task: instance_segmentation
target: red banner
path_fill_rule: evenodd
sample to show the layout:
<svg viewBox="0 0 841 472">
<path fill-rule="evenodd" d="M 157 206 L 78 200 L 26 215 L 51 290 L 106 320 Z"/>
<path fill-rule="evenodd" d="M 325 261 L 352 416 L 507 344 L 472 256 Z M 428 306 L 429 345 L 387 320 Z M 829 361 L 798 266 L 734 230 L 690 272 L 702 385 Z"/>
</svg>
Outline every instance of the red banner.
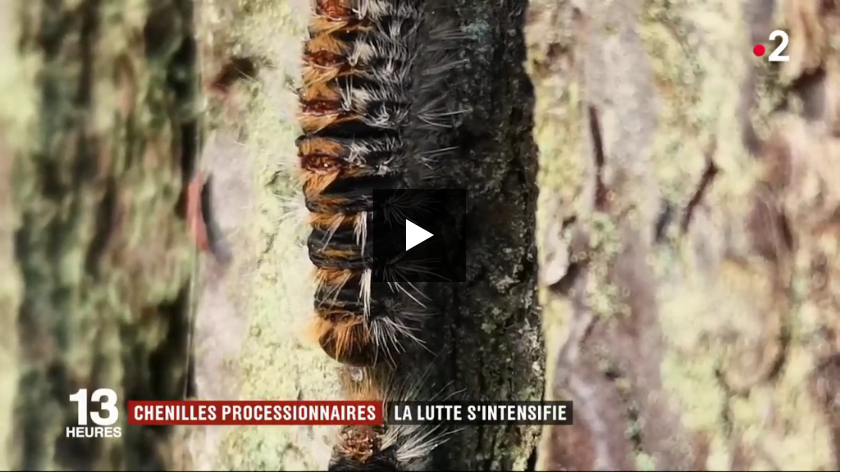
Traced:
<svg viewBox="0 0 841 472">
<path fill-rule="evenodd" d="M 128 401 L 128 424 L 133 425 L 379 425 L 383 423 L 383 404 L 378 402 L 340 401 L 196 401 Z"/>
</svg>

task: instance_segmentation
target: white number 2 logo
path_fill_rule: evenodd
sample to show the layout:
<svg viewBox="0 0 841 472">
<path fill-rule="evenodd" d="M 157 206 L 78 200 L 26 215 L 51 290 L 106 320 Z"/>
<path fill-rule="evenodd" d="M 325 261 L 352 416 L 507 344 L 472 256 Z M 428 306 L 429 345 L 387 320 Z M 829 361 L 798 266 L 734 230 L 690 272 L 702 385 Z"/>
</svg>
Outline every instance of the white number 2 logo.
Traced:
<svg viewBox="0 0 841 472">
<path fill-rule="evenodd" d="M 94 391 L 91 397 L 91 401 L 97 402 L 101 402 L 101 410 L 98 412 L 91 412 L 90 417 L 97 426 L 110 426 L 116 423 L 118 419 L 117 396 L 113 389 L 102 388 Z M 86 426 L 88 417 L 88 407 L 87 389 L 80 389 L 76 393 L 69 396 L 69 401 L 77 403 L 78 425 Z M 107 415 L 103 418 L 101 411 L 106 411 Z"/>
<path fill-rule="evenodd" d="M 782 54 L 785 50 L 789 42 L 789 38 L 788 34 L 784 31 L 780 30 L 775 30 L 770 34 L 769 40 L 774 41 L 778 38 L 781 38 L 781 42 L 773 52 L 769 55 L 768 60 L 771 62 L 789 62 L 789 56 Z"/>
</svg>

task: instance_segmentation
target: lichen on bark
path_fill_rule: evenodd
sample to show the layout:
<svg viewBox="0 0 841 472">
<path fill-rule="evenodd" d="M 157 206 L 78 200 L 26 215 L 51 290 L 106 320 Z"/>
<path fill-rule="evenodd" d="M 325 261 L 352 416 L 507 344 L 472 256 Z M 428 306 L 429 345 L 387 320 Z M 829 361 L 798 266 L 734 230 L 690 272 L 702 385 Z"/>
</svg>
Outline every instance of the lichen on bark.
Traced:
<svg viewBox="0 0 841 472">
<path fill-rule="evenodd" d="M 530 14 L 530 71 L 537 88 L 536 135 L 541 151 L 540 185 L 541 295 L 549 335 L 549 395 L 576 400 L 576 427 L 545 429 L 541 450 L 541 468 L 571 467 L 580 470 L 629 466 L 638 470 L 747 470 L 785 469 L 838 470 L 838 409 L 837 369 L 838 357 L 837 288 L 838 272 L 838 105 L 837 2 L 667 2 L 650 0 L 629 2 L 536 2 Z M 750 55 L 752 44 L 767 42 L 771 30 L 785 28 L 791 36 L 790 64 L 770 64 Z"/>
<path fill-rule="evenodd" d="M 191 274 L 194 268 L 192 243 L 183 220 L 182 189 L 195 169 L 200 133 L 192 1 L 153 2 L 88 0 L 76 2 L 5 2 L 3 13 L 16 22 L 15 50 L 4 51 L 4 57 L 27 93 L 23 97 L 5 96 L 0 102 L 4 117 L 19 135 L 3 134 L 4 153 L 15 158 L 2 186 L 12 191 L 14 260 L 12 267 L 20 272 L 19 305 L 7 327 L 17 337 L 15 362 L 3 370 L 4 388 L 16 389 L 13 406 L 0 411 L 3 425 L 12 425 L 16 432 L 2 454 L 9 468 L 19 470 L 92 469 L 166 470 L 178 458 L 174 427 L 126 427 L 125 400 L 175 400 L 191 393 L 189 350 Z M 64 428 L 77 425 L 76 405 L 67 398 L 80 389 L 112 388 L 118 393 L 122 438 L 66 439 Z M 25 102 L 17 114 L 16 101 Z"/>
</svg>

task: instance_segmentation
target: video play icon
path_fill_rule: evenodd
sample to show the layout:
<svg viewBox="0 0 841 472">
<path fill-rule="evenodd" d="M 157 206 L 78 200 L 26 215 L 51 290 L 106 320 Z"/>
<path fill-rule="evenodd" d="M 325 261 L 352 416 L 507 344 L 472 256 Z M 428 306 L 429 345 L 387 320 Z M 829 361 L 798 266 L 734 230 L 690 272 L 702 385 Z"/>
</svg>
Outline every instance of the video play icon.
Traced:
<svg viewBox="0 0 841 472">
<path fill-rule="evenodd" d="M 397 279 L 401 282 L 419 283 L 466 282 L 466 191 L 462 189 L 373 189 L 372 240 L 372 282 L 392 283 Z"/>
<path fill-rule="evenodd" d="M 433 234 L 407 219 L 405 229 L 405 250 L 407 251 L 430 238 L 434 235 Z"/>
</svg>

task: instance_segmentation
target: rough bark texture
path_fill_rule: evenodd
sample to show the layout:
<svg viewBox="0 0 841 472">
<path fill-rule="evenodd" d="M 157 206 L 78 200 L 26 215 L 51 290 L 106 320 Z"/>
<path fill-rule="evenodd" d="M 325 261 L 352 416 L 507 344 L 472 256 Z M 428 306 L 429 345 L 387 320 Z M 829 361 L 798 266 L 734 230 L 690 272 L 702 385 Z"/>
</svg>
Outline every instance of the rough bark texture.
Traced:
<svg viewBox="0 0 841 472">
<path fill-rule="evenodd" d="M 448 322 L 444 336 L 448 344 L 442 355 L 450 364 L 443 369 L 443 379 L 464 392 L 459 396 L 474 400 L 539 400 L 543 394 L 543 351 L 536 295 L 536 252 L 535 237 L 537 150 L 532 136 L 533 90 L 524 68 L 526 53 L 523 32 L 526 4 L 516 1 L 505 1 L 492 5 L 478 0 L 457 3 L 458 21 L 467 37 L 460 52 L 467 63 L 456 78 L 461 105 L 471 110 L 457 132 L 463 151 L 445 171 L 455 176 L 449 185 L 468 189 L 467 233 L 467 282 L 449 287 L 442 306 Z M 444 448 L 450 455 L 441 465 L 447 470 L 522 470 L 527 467 L 537 442 L 539 428 L 518 426 L 465 428 Z"/>
<path fill-rule="evenodd" d="M 311 264 L 303 245 L 305 233 L 299 213 L 289 213 L 289 202 L 300 190 L 287 171 L 296 164 L 295 138 L 300 133 L 294 116 L 298 105 L 293 84 L 300 78 L 301 47 L 309 8 L 309 1 L 278 2 L 273 0 L 215 0 L 202 3 L 199 9 L 199 43 L 202 50 L 204 76 L 209 80 L 232 55 L 266 58 L 271 65 L 261 68 L 257 76 L 238 82 L 223 96 L 210 95 L 208 114 L 209 128 L 204 161 L 214 174 L 219 222 L 234 251 L 234 262 L 221 274 L 203 271 L 208 277 L 198 282 L 202 285 L 196 320 L 196 376 L 201 399 L 342 400 L 337 364 L 305 337 L 312 306 Z M 191 437 L 190 448 L 197 467 L 203 470 L 326 470 L 338 428 L 327 426 L 253 426 L 219 427 L 202 427 Z"/>
<path fill-rule="evenodd" d="M 176 400 L 190 393 L 189 332 L 191 279 L 194 251 L 183 220 L 182 188 L 194 169 L 199 140 L 196 64 L 192 1 L 150 2 L 141 1 L 109 2 L 92 0 L 72 2 L 2 2 L 2 54 L 4 95 L 0 102 L 4 133 L 0 141 L 3 218 L 2 298 L 3 334 L 0 368 L 0 416 L 1 432 L 0 468 L 16 470 L 164 470 L 176 466 L 178 451 L 177 431 L 170 427 L 126 427 L 125 400 Z M 121 438 L 65 439 L 65 427 L 77 425 L 77 409 L 68 397 L 79 389 L 114 388 L 120 401 Z"/>
<path fill-rule="evenodd" d="M 838 356 L 839 254 L 838 2 L 829 1 L 571 1 L 532 3 L 529 23 L 530 71 L 537 89 L 536 134 L 541 153 L 539 217 L 542 301 L 550 351 L 547 396 L 575 400 L 576 426 L 544 429 L 538 468 L 549 470 L 839 470 Z M 771 63 L 751 55 L 752 45 L 764 42 L 769 53 L 777 46 L 768 40 L 771 30 L 783 28 L 789 32 L 788 63 Z"/>
</svg>

